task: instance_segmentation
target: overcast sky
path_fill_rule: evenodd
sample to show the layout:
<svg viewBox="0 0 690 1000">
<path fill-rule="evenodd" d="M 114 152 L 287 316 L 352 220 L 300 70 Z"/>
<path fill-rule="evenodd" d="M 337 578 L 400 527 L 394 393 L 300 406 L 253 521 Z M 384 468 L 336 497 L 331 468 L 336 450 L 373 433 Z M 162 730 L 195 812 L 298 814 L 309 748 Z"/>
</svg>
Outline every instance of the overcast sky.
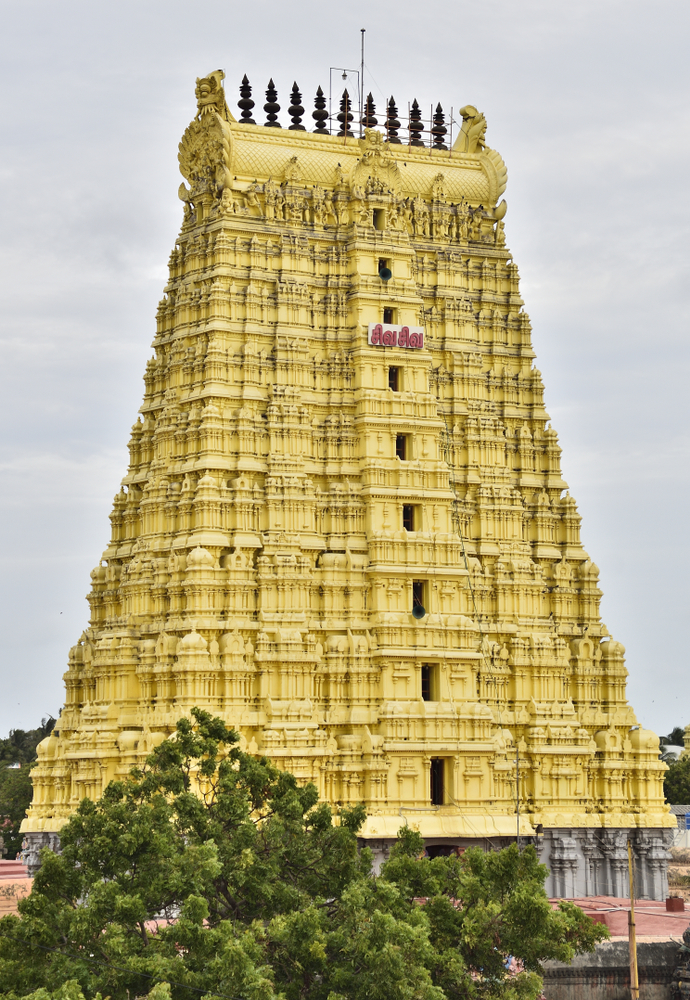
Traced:
<svg viewBox="0 0 690 1000">
<path fill-rule="evenodd" d="M 367 87 L 379 103 L 392 92 L 402 108 L 416 96 L 422 106 L 476 104 L 488 118 L 488 144 L 500 151 L 508 166 L 506 234 L 520 271 L 548 408 L 562 445 L 564 474 L 583 516 L 584 545 L 601 570 L 604 621 L 627 649 L 629 696 L 641 722 L 661 733 L 690 722 L 687 636 L 690 551 L 688 523 L 688 271 L 690 129 L 688 67 L 690 8 L 686 0 L 575 0 L 492 0 L 425 2 L 182 3 L 177 0 L 45 0 L 2 3 L 0 190 L 0 335 L 2 346 L 0 484 L 1 566 L 0 737 L 13 727 L 30 728 L 62 705 L 67 653 L 87 625 L 89 574 L 108 542 L 110 505 L 126 470 L 128 430 L 136 418 L 169 256 L 182 218 L 176 145 L 195 111 L 194 79 L 220 66 L 226 73 L 226 92 L 234 111 L 239 81 L 246 71 L 260 99 L 271 75 L 285 107 L 293 80 L 300 84 L 309 110 L 317 84 L 327 90 L 330 66 L 358 66 L 360 28 L 367 28 Z"/>
</svg>

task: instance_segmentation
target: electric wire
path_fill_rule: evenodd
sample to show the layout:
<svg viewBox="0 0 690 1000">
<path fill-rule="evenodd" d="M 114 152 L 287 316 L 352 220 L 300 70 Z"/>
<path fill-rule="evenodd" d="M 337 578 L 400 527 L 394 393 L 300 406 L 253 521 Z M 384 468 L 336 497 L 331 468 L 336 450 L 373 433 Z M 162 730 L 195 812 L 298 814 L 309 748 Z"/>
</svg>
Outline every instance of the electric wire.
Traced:
<svg viewBox="0 0 690 1000">
<path fill-rule="evenodd" d="M 362 75 L 362 80 L 364 80 L 364 72 L 368 75 L 372 81 L 381 99 L 384 103 L 384 112 L 387 116 L 388 100 L 389 98 L 385 95 L 381 87 L 371 71 L 368 63 L 364 60 Z M 451 112 L 447 119 L 450 125 L 450 134 L 452 138 L 453 125 L 457 126 L 459 132 L 462 127 L 462 118 L 459 122 L 454 117 L 452 107 Z M 430 128 L 433 124 L 433 112 L 429 122 Z M 452 141 L 448 152 L 453 153 Z M 426 125 L 427 119 L 423 117 L 422 121 Z M 365 88 L 364 83 L 362 83 L 362 92 Z"/>
<path fill-rule="evenodd" d="M 388 99 L 384 94 L 380 86 L 370 70 L 369 66 L 365 60 L 364 66 L 365 72 L 369 75 L 382 99 L 387 107 L 387 103 Z"/>
</svg>

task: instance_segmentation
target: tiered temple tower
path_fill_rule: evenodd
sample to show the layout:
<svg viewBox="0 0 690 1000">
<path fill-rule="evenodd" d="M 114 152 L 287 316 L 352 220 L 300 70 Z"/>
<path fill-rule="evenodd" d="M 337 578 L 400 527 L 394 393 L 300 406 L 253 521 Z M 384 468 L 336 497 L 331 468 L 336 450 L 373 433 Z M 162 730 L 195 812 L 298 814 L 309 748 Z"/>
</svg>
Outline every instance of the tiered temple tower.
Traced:
<svg viewBox="0 0 690 1000">
<path fill-rule="evenodd" d="M 558 439 L 549 422 L 514 263 L 504 237 L 506 168 L 499 154 L 485 145 L 486 120 L 473 106 L 464 107 L 458 139 L 447 149 L 443 111 L 437 107 L 428 139 L 415 101 L 406 140 L 391 98 L 382 131 L 350 124 L 349 98 L 341 101 L 340 136 L 326 132 L 325 98 L 316 97 L 316 134 L 303 131 L 298 87 L 293 88 L 290 130 L 253 124 L 251 87 L 243 80 L 240 122 L 228 110 L 220 70 L 197 82 L 198 113 L 179 144 L 184 218 L 160 307 L 141 415 L 132 429 L 130 467 L 111 512 L 112 538 L 92 576 L 90 625 L 70 653 L 65 705 L 56 730 L 39 748 L 34 801 L 25 826 L 29 853 L 51 841 L 84 795 L 94 798 L 171 733 L 177 719 L 198 705 L 235 725 L 248 752 L 266 755 L 316 786 L 333 805 L 363 801 L 369 814 L 363 833 L 381 856 L 404 822 L 419 828 L 433 852 L 471 843 L 498 847 L 516 838 L 518 795 L 521 837 L 534 839 L 552 873 L 548 889 L 559 895 L 627 892 L 627 838 L 634 841 L 641 895 L 665 894 L 666 846 L 674 821 L 664 804 L 657 737 L 639 728 L 626 698 L 624 648 L 610 637 L 599 616 L 598 571 L 580 542 L 580 516 L 561 475 Z M 276 93 L 270 84 L 267 124 L 277 126 Z M 370 98 L 364 124 L 377 124 Z"/>
</svg>

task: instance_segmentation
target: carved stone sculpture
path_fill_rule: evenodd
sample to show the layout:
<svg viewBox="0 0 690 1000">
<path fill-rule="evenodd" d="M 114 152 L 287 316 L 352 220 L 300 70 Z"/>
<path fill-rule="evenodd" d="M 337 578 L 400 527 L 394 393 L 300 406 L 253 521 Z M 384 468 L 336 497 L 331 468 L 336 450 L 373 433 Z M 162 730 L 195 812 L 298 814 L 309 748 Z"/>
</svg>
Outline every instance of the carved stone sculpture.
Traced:
<svg viewBox="0 0 690 1000">
<path fill-rule="evenodd" d="M 473 153 L 484 150 L 487 124 L 484 115 L 471 105 L 467 105 L 460 110 L 463 121 L 458 147 L 459 151 Z"/>
</svg>

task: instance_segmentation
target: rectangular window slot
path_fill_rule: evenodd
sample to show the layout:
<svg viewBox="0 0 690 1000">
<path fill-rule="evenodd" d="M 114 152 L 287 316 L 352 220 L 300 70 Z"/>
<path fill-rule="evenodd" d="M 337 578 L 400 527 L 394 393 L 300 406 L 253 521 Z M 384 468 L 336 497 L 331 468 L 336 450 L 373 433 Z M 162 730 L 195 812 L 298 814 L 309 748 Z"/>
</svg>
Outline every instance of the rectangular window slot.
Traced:
<svg viewBox="0 0 690 1000">
<path fill-rule="evenodd" d="M 421 667 L 421 696 L 424 701 L 436 702 L 440 700 L 439 668 L 439 664 L 423 664 Z"/>
<path fill-rule="evenodd" d="M 385 230 L 386 214 L 384 209 L 374 209 L 373 214 L 373 225 L 376 230 Z"/>
<path fill-rule="evenodd" d="M 422 700 L 427 701 L 431 701 L 431 684 L 430 669 L 429 665 L 422 665 L 421 670 L 421 692 Z"/>
<path fill-rule="evenodd" d="M 415 580 L 412 585 L 413 608 L 418 607 L 426 608 L 425 597 L 425 582 L 423 581 Z"/>
<path fill-rule="evenodd" d="M 406 461 L 408 457 L 408 446 L 407 435 L 403 434 L 396 434 L 396 456 L 402 461 Z"/>
<path fill-rule="evenodd" d="M 430 795 L 432 805 L 444 805 L 444 758 L 432 758 L 430 769 Z"/>
<path fill-rule="evenodd" d="M 400 391 L 401 376 L 401 369 L 397 367 L 389 367 L 388 372 L 388 385 L 391 390 L 395 392 Z"/>
<path fill-rule="evenodd" d="M 414 504 L 404 504 L 402 509 L 403 525 L 404 530 L 411 532 L 415 531 L 415 515 L 416 513 Z"/>
<path fill-rule="evenodd" d="M 395 322 L 395 310 L 391 307 L 385 307 L 383 311 L 383 320 L 384 324 L 393 325 Z"/>
</svg>

